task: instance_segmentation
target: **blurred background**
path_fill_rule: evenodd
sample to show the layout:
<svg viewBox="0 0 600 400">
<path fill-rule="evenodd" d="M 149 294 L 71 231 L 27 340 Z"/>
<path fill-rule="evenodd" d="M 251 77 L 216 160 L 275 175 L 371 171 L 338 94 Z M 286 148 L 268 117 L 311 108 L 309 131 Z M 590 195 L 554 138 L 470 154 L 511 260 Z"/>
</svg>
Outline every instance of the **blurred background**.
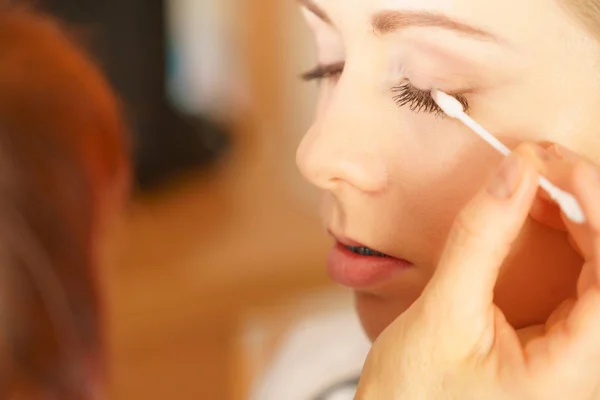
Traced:
<svg viewBox="0 0 600 400">
<path fill-rule="evenodd" d="M 324 266 L 329 242 L 317 218 L 317 192 L 302 180 L 294 164 L 296 147 L 312 119 L 317 87 L 300 81 L 297 75 L 315 65 L 315 51 L 294 0 L 37 0 L 41 7 L 74 25 L 120 95 L 132 130 L 136 173 L 136 195 L 124 225 L 115 262 L 104 269 L 108 310 L 111 365 L 111 399 L 199 399 L 232 400 L 311 399 L 329 386 L 356 378 L 368 346 L 353 314 L 351 295 L 329 283 Z"/>
</svg>

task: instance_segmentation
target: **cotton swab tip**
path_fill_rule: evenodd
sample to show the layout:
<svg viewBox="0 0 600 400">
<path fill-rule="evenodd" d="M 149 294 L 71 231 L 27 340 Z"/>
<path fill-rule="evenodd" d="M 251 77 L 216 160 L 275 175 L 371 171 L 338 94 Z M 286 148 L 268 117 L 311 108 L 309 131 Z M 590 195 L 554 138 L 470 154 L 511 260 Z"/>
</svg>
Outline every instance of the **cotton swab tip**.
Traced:
<svg viewBox="0 0 600 400">
<path fill-rule="evenodd" d="M 431 91 L 432 98 L 441 109 L 449 116 L 453 118 L 459 118 L 464 112 L 464 108 L 462 104 L 455 98 L 439 90 L 435 89 Z"/>
<path fill-rule="evenodd" d="M 554 201 L 556 201 L 562 211 L 568 219 L 577 224 L 583 224 L 586 222 L 586 218 L 581 206 L 575 197 L 569 193 L 555 186 L 543 177 L 539 178 L 540 187 L 546 191 Z"/>
</svg>

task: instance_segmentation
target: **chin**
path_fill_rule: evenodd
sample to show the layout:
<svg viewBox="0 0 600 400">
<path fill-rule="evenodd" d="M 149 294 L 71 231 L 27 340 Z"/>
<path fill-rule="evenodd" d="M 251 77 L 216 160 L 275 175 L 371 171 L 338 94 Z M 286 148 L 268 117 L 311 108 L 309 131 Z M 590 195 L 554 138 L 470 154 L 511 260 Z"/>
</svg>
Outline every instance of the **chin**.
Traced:
<svg viewBox="0 0 600 400">
<path fill-rule="evenodd" d="M 371 341 L 375 341 L 380 334 L 399 316 L 406 311 L 417 298 L 393 300 L 383 298 L 367 293 L 355 292 L 355 304 L 357 312 L 364 330 Z"/>
</svg>

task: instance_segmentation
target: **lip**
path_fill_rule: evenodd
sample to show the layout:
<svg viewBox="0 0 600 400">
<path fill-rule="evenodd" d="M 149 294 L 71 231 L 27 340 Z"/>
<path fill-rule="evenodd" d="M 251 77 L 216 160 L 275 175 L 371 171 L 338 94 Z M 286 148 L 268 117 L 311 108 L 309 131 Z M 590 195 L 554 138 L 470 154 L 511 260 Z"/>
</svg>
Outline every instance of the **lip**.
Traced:
<svg viewBox="0 0 600 400">
<path fill-rule="evenodd" d="M 344 237 L 339 237 L 330 232 L 329 231 L 330 236 L 332 236 L 336 241 L 337 242 L 345 246 L 356 247 L 368 247 L 363 244 Z"/>
<path fill-rule="evenodd" d="M 330 232 L 331 236 L 337 241 L 330 251 L 327 260 L 327 267 L 328 273 L 332 280 L 342 285 L 355 289 L 367 289 L 382 283 L 411 267 L 412 265 L 409 261 L 388 256 L 386 257 L 364 256 L 353 252 L 346 248 L 346 246 L 357 247 L 370 247 L 350 239 L 336 236 Z"/>
</svg>

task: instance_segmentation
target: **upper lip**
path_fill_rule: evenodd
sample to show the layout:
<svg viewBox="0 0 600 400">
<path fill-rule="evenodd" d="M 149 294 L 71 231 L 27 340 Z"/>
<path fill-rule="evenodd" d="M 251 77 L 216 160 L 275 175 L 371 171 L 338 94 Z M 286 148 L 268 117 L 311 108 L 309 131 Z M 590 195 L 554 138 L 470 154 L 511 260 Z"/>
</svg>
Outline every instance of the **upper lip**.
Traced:
<svg viewBox="0 0 600 400">
<path fill-rule="evenodd" d="M 373 250 L 377 250 L 369 247 L 363 244 L 342 236 L 337 235 L 330 230 L 328 232 L 336 241 L 345 246 L 350 247 L 362 247 L 369 248 Z"/>
<path fill-rule="evenodd" d="M 379 250 L 363 244 L 361 243 L 340 235 L 335 234 L 332 230 L 328 230 L 329 235 L 333 237 L 337 242 L 344 246 L 349 247 L 361 247 L 368 248 L 372 250 L 377 251 L 383 254 L 387 254 L 389 254 L 384 251 Z M 388 255 L 390 257 L 395 258 L 397 257 L 390 256 Z M 402 258 L 402 260 L 410 262 L 406 260 Z"/>
</svg>

